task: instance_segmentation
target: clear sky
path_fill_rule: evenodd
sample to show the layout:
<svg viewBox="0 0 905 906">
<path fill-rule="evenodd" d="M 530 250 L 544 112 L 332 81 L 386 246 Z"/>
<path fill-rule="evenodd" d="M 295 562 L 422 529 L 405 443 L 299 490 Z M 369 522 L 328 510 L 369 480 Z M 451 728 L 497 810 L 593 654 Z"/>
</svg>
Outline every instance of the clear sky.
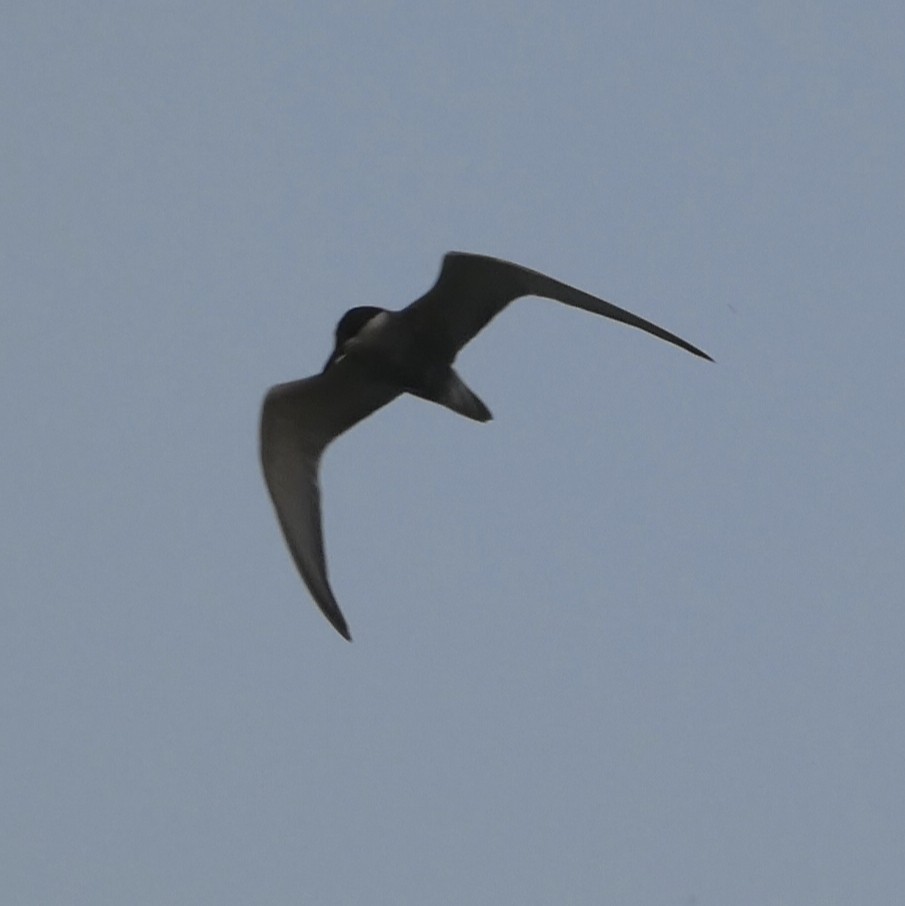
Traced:
<svg viewBox="0 0 905 906">
<path fill-rule="evenodd" d="M 0 896 L 8 904 L 655 904 L 737 906 L 901 903 L 905 882 L 905 503 L 903 499 L 905 278 L 905 9 L 900 2 L 645 3 L 46 2 L 6 3 L 0 35 L 0 356 L 2 600 L 0 604 Z M 494 254 L 546 272 L 656 321 L 713 354 L 714 366 L 639 332 L 539 299 L 515 303 L 459 357 L 460 372 L 496 415 L 482 426 L 410 397 L 392 404 L 336 443 L 325 458 L 323 484 L 330 575 L 356 641 L 347 645 L 321 616 L 292 568 L 257 465 L 257 413 L 266 387 L 322 368 L 339 315 L 354 304 L 402 307 L 430 286 L 449 248 Z"/>
</svg>

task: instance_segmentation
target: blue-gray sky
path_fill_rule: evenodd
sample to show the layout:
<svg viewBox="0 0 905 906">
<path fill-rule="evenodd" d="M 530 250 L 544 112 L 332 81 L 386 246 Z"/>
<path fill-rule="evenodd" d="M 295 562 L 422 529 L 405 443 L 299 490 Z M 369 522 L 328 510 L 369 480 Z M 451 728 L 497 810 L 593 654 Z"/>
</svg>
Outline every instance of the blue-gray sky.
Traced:
<svg viewBox="0 0 905 906">
<path fill-rule="evenodd" d="M 900 902 L 905 883 L 905 512 L 902 475 L 905 305 L 905 11 L 900 3 L 632 3 L 8 3 L 0 36 L 2 191 L 0 253 L 0 544 L 2 548 L 0 881 L 8 904 L 482 903 L 835 904 Z M 393 404 L 330 448 L 322 474 L 331 576 L 356 640 L 349 646 L 322 620 L 290 563 L 257 467 L 257 412 L 266 387 L 322 367 L 336 320 L 353 303 L 402 307 L 430 286 L 448 248 L 495 254 L 547 272 L 661 323 L 714 354 L 712 366 L 641 333 L 539 299 L 516 303 L 460 356 L 460 371 L 497 416 L 482 426 L 410 397 Z"/>
</svg>

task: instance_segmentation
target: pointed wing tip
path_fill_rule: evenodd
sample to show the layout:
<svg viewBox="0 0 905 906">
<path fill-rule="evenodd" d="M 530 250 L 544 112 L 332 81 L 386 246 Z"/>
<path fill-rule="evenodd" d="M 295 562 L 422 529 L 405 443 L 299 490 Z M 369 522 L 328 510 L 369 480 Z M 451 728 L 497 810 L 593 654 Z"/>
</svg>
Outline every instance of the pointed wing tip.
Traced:
<svg viewBox="0 0 905 906">
<path fill-rule="evenodd" d="M 351 643 L 353 641 L 345 620 L 341 614 L 327 614 L 327 618 L 331 624 L 342 637 L 347 641 Z"/>
</svg>

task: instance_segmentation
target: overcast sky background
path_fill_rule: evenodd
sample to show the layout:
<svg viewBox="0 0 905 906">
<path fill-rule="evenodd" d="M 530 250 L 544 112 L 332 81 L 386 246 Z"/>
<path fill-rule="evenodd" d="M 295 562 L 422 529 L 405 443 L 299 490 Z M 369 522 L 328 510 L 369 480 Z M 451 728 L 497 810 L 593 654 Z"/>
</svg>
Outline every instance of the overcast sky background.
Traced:
<svg viewBox="0 0 905 906">
<path fill-rule="evenodd" d="M 0 348 L 2 619 L 0 634 L 0 893 L 7 904 L 730 904 L 899 904 L 905 884 L 905 516 L 902 340 L 905 332 L 905 7 L 900 3 L 631 3 L 6 3 L 0 33 Z M 496 414 L 482 426 L 410 397 L 392 404 L 329 449 L 323 469 L 330 575 L 356 641 L 347 645 L 318 613 L 289 560 L 256 461 L 258 409 L 266 387 L 322 368 L 339 315 L 356 303 L 400 308 L 430 287 L 449 248 L 494 254 L 544 271 L 658 322 L 714 355 L 713 366 L 642 333 L 544 300 L 522 300 L 497 319 L 459 358 L 459 371 Z"/>
</svg>

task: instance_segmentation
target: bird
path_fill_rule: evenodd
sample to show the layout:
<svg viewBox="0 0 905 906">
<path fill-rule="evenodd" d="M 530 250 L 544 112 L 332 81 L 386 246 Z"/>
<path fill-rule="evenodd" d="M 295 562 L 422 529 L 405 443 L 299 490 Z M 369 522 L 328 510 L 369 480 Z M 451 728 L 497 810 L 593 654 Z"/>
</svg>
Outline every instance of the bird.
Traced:
<svg viewBox="0 0 905 906">
<path fill-rule="evenodd" d="M 323 369 L 312 376 L 271 387 L 264 398 L 260 422 L 260 456 L 266 485 L 293 561 L 318 607 L 341 636 L 351 642 L 351 633 L 328 580 L 322 525 L 319 467 L 323 452 L 333 440 L 405 392 L 441 405 L 465 417 L 484 423 L 493 418 L 487 406 L 464 382 L 452 367 L 458 352 L 513 300 L 527 296 L 543 297 L 638 328 L 710 362 L 713 358 L 680 337 L 630 312 L 532 269 L 497 258 L 467 252 L 449 252 L 444 256 L 438 279 L 426 293 L 403 309 L 392 311 L 369 305 L 355 307 L 345 313 L 336 326 L 334 347 Z"/>
</svg>

